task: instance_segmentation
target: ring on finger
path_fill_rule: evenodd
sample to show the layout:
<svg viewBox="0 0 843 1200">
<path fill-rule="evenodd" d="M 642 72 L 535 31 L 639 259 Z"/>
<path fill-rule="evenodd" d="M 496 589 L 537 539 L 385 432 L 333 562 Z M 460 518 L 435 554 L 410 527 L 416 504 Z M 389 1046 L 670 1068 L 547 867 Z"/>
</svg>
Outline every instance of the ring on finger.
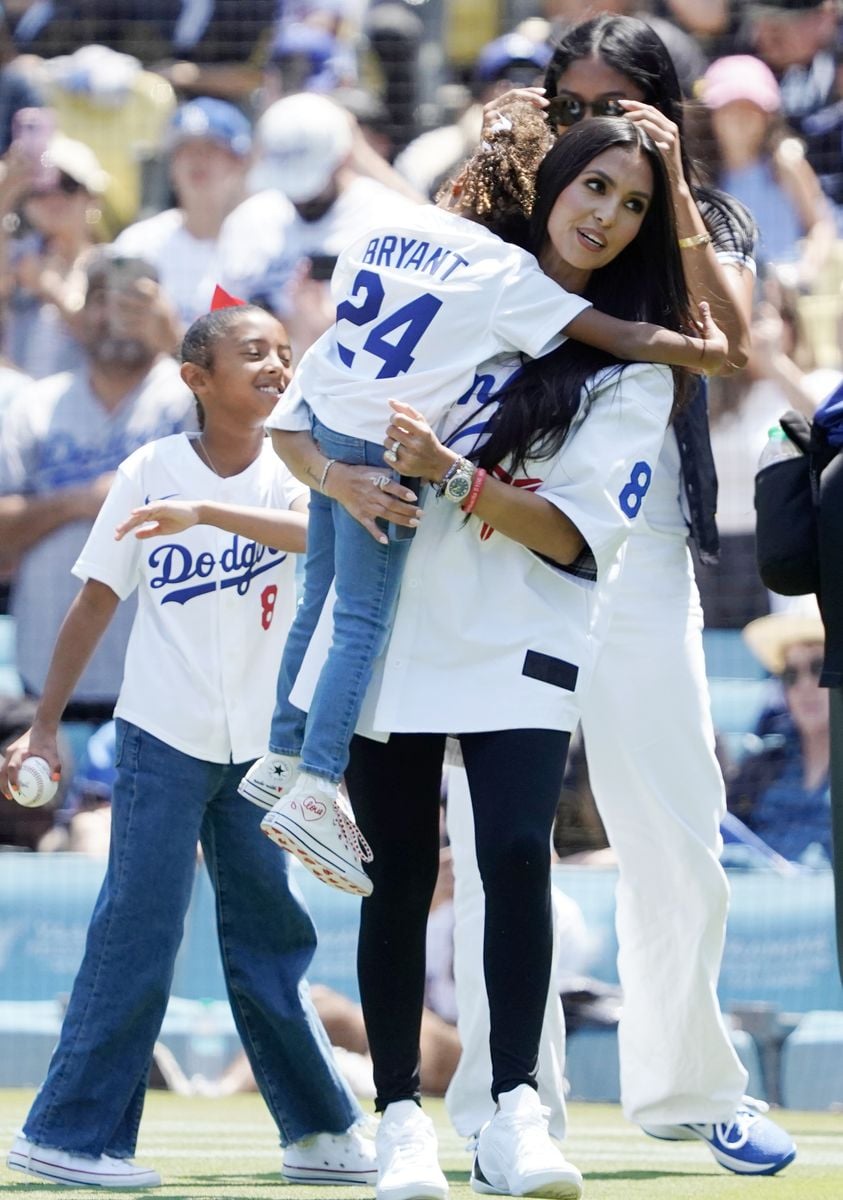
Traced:
<svg viewBox="0 0 843 1200">
<path fill-rule="evenodd" d="M 389 475 L 381 474 L 370 476 L 371 481 L 379 490 L 383 491 L 391 481 Z"/>
</svg>

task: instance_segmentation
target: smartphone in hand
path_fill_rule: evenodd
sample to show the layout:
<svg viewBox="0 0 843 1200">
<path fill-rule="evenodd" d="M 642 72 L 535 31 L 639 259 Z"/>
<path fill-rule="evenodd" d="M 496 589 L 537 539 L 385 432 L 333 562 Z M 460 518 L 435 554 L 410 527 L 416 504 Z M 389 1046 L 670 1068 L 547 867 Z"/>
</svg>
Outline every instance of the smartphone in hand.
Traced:
<svg viewBox="0 0 843 1200">
<path fill-rule="evenodd" d="M 38 191 L 49 191 L 56 187 L 59 177 L 59 170 L 49 160 L 47 153 L 49 144 L 56 131 L 55 115 L 51 109 L 31 107 L 18 109 L 12 118 L 12 138 L 11 147 L 16 147 L 23 158 L 29 162 L 33 171 L 32 188 Z"/>
</svg>

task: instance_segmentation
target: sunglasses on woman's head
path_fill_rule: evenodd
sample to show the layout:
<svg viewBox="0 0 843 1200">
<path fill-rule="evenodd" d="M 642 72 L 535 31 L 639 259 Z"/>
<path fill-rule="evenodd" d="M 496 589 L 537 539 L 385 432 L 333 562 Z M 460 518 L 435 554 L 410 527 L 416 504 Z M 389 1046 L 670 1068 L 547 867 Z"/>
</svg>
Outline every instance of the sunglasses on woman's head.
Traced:
<svg viewBox="0 0 843 1200">
<path fill-rule="evenodd" d="M 624 116 L 625 112 L 618 97 L 607 96 L 588 102 L 572 94 L 565 94 L 552 97 L 546 110 L 547 119 L 552 126 L 571 126 L 582 120 L 589 113 L 594 117 L 609 116 L 613 117 Z"/>
<path fill-rule="evenodd" d="M 785 688 L 793 687 L 803 676 L 811 679 L 816 682 L 820 679 L 823 668 L 823 657 L 816 657 L 803 667 L 787 666 L 780 672 L 780 680 Z"/>
</svg>

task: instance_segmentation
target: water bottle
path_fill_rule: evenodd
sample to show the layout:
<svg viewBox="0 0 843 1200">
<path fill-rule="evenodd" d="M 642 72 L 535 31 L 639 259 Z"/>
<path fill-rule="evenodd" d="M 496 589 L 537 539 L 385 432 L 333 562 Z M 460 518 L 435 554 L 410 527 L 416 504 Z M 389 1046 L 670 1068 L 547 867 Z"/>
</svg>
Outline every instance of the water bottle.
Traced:
<svg viewBox="0 0 843 1200">
<path fill-rule="evenodd" d="M 802 452 L 779 425 L 775 425 L 768 430 L 768 440 L 761 454 L 758 464 L 759 471 L 777 462 L 801 456 Z"/>
</svg>

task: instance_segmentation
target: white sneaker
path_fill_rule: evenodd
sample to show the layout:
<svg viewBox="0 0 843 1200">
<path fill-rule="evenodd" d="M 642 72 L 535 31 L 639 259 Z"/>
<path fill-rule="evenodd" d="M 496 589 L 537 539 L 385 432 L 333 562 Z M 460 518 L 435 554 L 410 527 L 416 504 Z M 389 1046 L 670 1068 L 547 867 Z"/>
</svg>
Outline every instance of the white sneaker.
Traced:
<svg viewBox="0 0 843 1200">
<path fill-rule="evenodd" d="M 18 1134 L 7 1157 L 7 1167 L 52 1182 L 75 1186 L 92 1186 L 112 1189 L 156 1187 L 161 1185 L 160 1175 L 154 1170 L 136 1165 L 129 1159 L 118 1159 L 104 1155 L 94 1158 L 43 1147 Z"/>
<path fill-rule="evenodd" d="M 387 1106 L 381 1119 L 375 1139 L 378 1167 L 376 1200 L 447 1200 L 448 1184 L 439 1164 L 437 1137 L 432 1122 L 414 1101 L 407 1100 L 393 1103 Z"/>
<path fill-rule="evenodd" d="M 374 1140 L 365 1137 L 356 1126 L 341 1134 L 320 1133 L 291 1144 L 285 1148 L 283 1157 L 282 1178 L 292 1182 L 374 1185 L 377 1177 L 377 1162 Z"/>
<path fill-rule="evenodd" d="M 297 857 L 314 875 L 338 889 L 367 897 L 372 891 L 372 882 L 362 869 L 361 861 L 372 861 L 372 852 L 355 822 L 349 802 L 330 781 L 302 772 L 289 792 L 285 793 L 261 822 L 261 829 L 271 840 Z"/>
<path fill-rule="evenodd" d="M 271 809 L 285 792 L 289 791 L 298 777 L 301 759 L 268 752 L 254 763 L 243 777 L 237 789 L 239 794 L 252 803 L 265 810 Z"/>
<path fill-rule="evenodd" d="M 579 1200 L 584 1189 L 581 1172 L 566 1160 L 549 1135 L 547 1124 L 548 1110 L 542 1108 L 536 1091 L 527 1085 L 520 1085 L 511 1091 L 501 1094 L 498 1099 L 499 1109 L 480 1133 L 470 1181 L 473 1191 L 485 1194 L 557 1198 L 557 1200 Z"/>
</svg>

